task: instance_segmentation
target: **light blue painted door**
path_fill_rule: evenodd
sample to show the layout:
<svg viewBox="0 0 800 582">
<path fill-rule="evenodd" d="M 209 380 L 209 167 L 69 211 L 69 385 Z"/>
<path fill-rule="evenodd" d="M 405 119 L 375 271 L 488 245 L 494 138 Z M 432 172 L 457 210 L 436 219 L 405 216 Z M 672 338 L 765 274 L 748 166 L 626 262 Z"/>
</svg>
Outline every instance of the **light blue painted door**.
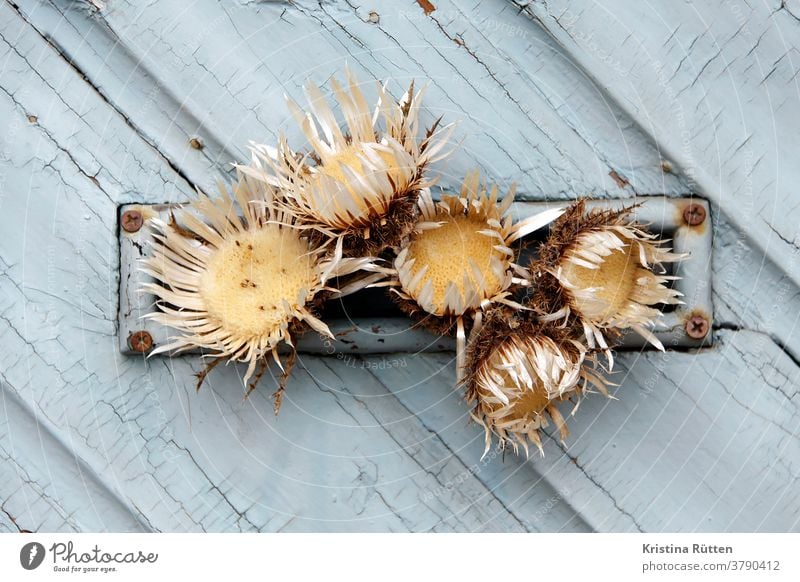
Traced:
<svg viewBox="0 0 800 582">
<path fill-rule="evenodd" d="M 414 1 L 176 2 L 18 0 L 0 4 L 0 170 L 0 530 L 83 531 L 783 531 L 800 529 L 798 375 L 800 297 L 798 263 L 798 49 L 800 6 L 786 1 L 778 9 L 719 1 L 654 7 L 629 0 L 521 2 L 462 0 L 438 2 L 429 15 Z M 293 131 L 283 93 L 299 98 L 306 78 L 323 83 L 347 64 L 362 78 L 391 79 L 396 92 L 411 79 L 428 80 L 427 116 L 459 120 L 460 149 L 440 169 L 443 186 L 454 186 L 474 166 L 501 184 L 517 183 L 521 200 L 565 200 L 580 195 L 607 198 L 696 193 L 712 201 L 714 346 L 697 351 L 629 352 L 618 357 L 616 400 L 590 398 L 578 409 L 567 445 L 546 438 L 544 459 L 491 454 L 482 462 L 483 436 L 453 386 L 455 363 L 451 353 L 301 358 L 279 417 L 273 417 L 268 388 L 243 401 L 238 367 L 218 367 L 199 394 L 193 388 L 201 363 L 196 356 L 149 359 L 120 355 L 117 328 L 119 257 L 116 210 L 123 204 L 190 200 L 196 186 L 209 191 L 233 161 L 246 159 L 248 141 L 273 142 L 279 131 Z"/>
</svg>

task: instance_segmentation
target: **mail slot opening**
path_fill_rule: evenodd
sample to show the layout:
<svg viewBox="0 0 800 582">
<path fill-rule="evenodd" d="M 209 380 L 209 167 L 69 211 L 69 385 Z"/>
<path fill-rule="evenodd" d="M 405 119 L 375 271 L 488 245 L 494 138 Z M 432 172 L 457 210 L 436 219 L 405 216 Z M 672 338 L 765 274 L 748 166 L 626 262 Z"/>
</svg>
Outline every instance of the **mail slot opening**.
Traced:
<svg viewBox="0 0 800 582">
<path fill-rule="evenodd" d="M 701 204 L 707 209 L 707 204 L 695 198 L 688 199 L 653 196 L 639 199 L 631 217 L 661 237 L 671 239 L 674 251 L 688 255 L 688 259 L 674 264 L 666 263 L 667 274 L 679 276 L 671 286 L 682 293 L 686 304 L 660 306 L 663 313 L 653 332 L 665 346 L 686 348 L 712 344 L 712 334 L 694 338 L 687 333 L 687 322 L 699 312 L 710 321 L 713 316 L 710 293 L 711 229 L 687 226 L 681 218 L 688 204 Z M 319 314 L 329 326 L 341 348 L 351 353 L 378 353 L 453 350 L 453 338 L 435 335 L 419 327 L 403 313 L 383 288 L 368 288 L 345 297 L 328 301 Z M 163 345 L 174 332 L 166 327 L 142 316 L 156 309 L 154 297 L 140 291 L 143 284 L 153 282 L 139 267 L 141 259 L 151 252 L 148 227 L 129 232 L 121 222 L 119 233 L 120 247 L 120 309 L 119 314 L 120 348 L 123 353 L 135 353 L 128 340 L 144 330 L 156 345 Z M 129 210 L 146 217 L 158 217 L 168 222 L 174 205 L 125 205 L 120 210 L 121 217 Z M 544 229 L 525 238 L 518 263 L 526 266 L 535 255 L 539 244 L 548 233 Z M 314 333 L 306 333 L 298 341 L 298 350 L 307 353 L 330 353 L 330 346 Z M 513 214 L 522 218 L 554 206 L 564 206 L 567 202 L 518 202 L 512 208 Z M 652 349 L 636 334 L 625 334 L 621 348 Z M 631 200 L 597 200 L 588 202 L 590 207 L 618 208 L 631 206 Z"/>
</svg>

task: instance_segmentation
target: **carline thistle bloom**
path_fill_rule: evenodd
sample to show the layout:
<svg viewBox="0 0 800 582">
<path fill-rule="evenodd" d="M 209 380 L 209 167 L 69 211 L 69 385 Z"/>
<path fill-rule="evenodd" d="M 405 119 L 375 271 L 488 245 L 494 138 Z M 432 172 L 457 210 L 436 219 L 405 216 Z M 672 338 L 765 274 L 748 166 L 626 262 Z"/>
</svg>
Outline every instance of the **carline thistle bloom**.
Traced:
<svg viewBox="0 0 800 582">
<path fill-rule="evenodd" d="M 294 360 L 294 339 L 308 327 L 331 338 L 331 331 L 314 313 L 324 298 L 351 292 L 371 282 L 369 276 L 350 281 L 349 286 L 338 290 L 328 286 L 330 280 L 373 267 L 372 258 L 349 259 L 315 246 L 294 224 L 294 217 L 281 210 L 272 187 L 240 175 L 231 192 L 220 184 L 220 196 L 214 199 L 200 193 L 195 201 L 180 210 L 170 223 L 152 218 L 152 254 L 144 260 L 142 268 L 155 281 L 143 285 L 143 290 L 156 296 L 158 310 L 145 316 L 176 331 L 170 342 L 155 349 L 152 354 L 200 348 L 215 360 L 199 375 L 198 389 L 209 370 L 222 361 L 239 361 L 247 363 L 244 384 L 255 374 L 252 390 L 272 360 L 284 371 L 275 398 L 276 413 L 279 407 L 284 386 Z M 277 352 L 282 343 L 291 349 L 285 366 Z"/>
<path fill-rule="evenodd" d="M 484 311 L 495 305 L 504 305 L 518 309 L 524 308 L 512 298 L 516 286 L 524 280 L 519 277 L 525 272 L 516 263 L 515 243 L 528 234 L 547 224 L 560 215 L 562 210 L 550 210 L 516 223 L 507 213 L 514 199 L 514 188 L 499 202 L 497 185 L 488 190 L 481 185 L 479 173 L 475 171 L 466 176 L 459 195 L 443 195 L 440 202 L 434 202 L 429 190 L 422 191 L 418 201 L 420 217 L 409 242 L 396 256 L 393 275 L 384 285 L 392 286 L 400 306 L 406 313 L 419 317 L 422 324 L 440 333 L 448 333 L 455 329 L 457 341 L 457 372 L 460 380 L 464 364 L 467 325 L 479 326 Z"/>
<path fill-rule="evenodd" d="M 554 422 L 562 441 L 569 435 L 566 422 L 558 407 L 570 401 L 573 405 L 572 414 L 576 411 L 583 395 L 594 387 L 608 397 L 607 382 L 597 370 L 596 355 L 588 351 L 582 343 L 573 339 L 567 329 L 553 324 L 539 321 L 529 315 L 515 316 L 495 309 L 469 341 L 467 371 L 464 382 L 467 402 L 473 406 L 471 415 L 485 430 L 485 455 L 491 445 L 492 435 L 498 436 L 501 447 L 511 446 L 516 453 L 520 446 L 529 454 L 529 443 L 533 443 L 543 455 L 540 430 L 548 425 L 548 418 Z"/>
<path fill-rule="evenodd" d="M 611 357 L 607 339 L 615 339 L 623 329 L 631 328 L 660 350 L 665 348 L 651 331 L 661 314 L 658 305 L 681 304 L 680 293 L 669 286 L 669 282 L 677 278 L 666 274 L 665 264 L 682 260 L 686 255 L 672 253 L 666 242 L 626 217 L 631 209 L 586 211 L 584 200 L 571 206 L 553 225 L 546 241 L 541 245 L 539 258 L 531 263 L 529 270 L 534 290 L 532 304 L 545 312 L 542 318 L 547 321 L 564 320 L 565 325 L 571 318 L 582 327 L 588 347 L 604 349 Z"/>
<path fill-rule="evenodd" d="M 341 127 L 318 86 L 310 83 L 305 86 L 309 109 L 306 113 L 293 100 L 286 98 L 292 114 L 312 148 L 309 153 L 300 154 L 291 149 L 284 136 L 280 136 L 278 149 L 262 145 L 252 145 L 253 161 L 242 170 L 273 185 L 285 194 L 287 206 L 296 217 L 299 224 L 314 230 L 316 235 L 330 239 L 344 238 L 343 250 L 346 256 L 376 256 L 386 249 L 396 248 L 412 229 L 416 216 L 416 203 L 420 191 L 432 184 L 424 175 L 428 166 L 448 154 L 444 150 L 453 126 L 440 128 L 438 119 L 420 140 L 420 110 L 424 89 L 415 92 L 413 83 L 398 102 L 387 93 L 386 84 L 378 86 L 379 95 L 376 107 L 372 112 L 353 75 L 347 70 L 347 90 L 332 78 L 330 83 L 344 118 L 346 130 Z"/>
</svg>

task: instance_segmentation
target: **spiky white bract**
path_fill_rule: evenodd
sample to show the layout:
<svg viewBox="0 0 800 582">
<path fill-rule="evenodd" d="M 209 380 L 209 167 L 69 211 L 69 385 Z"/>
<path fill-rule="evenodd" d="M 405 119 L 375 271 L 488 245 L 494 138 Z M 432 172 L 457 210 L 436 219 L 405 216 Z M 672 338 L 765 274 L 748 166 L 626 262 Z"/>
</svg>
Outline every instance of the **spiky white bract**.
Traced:
<svg viewBox="0 0 800 582">
<path fill-rule="evenodd" d="M 681 304 L 681 293 L 670 287 L 670 281 L 678 277 L 667 275 L 665 264 L 682 260 L 686 256 L 675 253 L 655 234 L 646 231 L 643 226 L 626 218 L 628 211 L 596 211 L 584 213 L 584 202 L 579 202 L 569 209 L 565 215 L 554 225 L 549 238 L 542 246 L 542 256 L 547 257 L 543 269 L 554 277 L 561 290 L 546 289 L 552 295 L 563 295 L 566 299 L 557 310 L 544 316 L 544 321 L 555 321 L 575 315 L 582 325 L 588 347 L 608 350 L 607 333 L 614 335 L 623 329 L 631 328 L 656 347 L 663 350 L 663 346 L 652 331 L 661 315 L 658 305 Z M 532 271 L 543 268 L 535 262 Z"/>
<path fill-rule="evenodd" d="M 477 170 L 466 175 L 459 195 L 442 195 L 440 202 L 434 202 L 429 190 L 422 191 L 419 200 L 420 217 L 410 241 L 398 254 L 394 263 L 395 277 L 390 283 L 408 311 L 420 309 L 434 317 L 456 322 L 457 329 L 459 370 L 463 364 L 464 346 L 464 317 L 473 317 L 479 327 L 482 313 L 490 307 L 501 304 L 520 309 L 524 308 L 512 298 L 514 284 L 523 281 L 518 275 L 525 272 L 516 263 L 515 243 L 523 236 L 557 218 L 561 211 L 547 211 L 515 224 L 508 212 L 514 198 L 513 186 L 501 201 L 498 197 L 498 187 L 482 185 Z"/>
<path fill-rule="evenodd" d="M 244 383 L 252 376 L 258 363 L 266 366 L 270 356 L 282 367 L 277 350 L 282 341 L 293 347 L 293 335 L 306 326 L 332 338 L 329 328 L 313 314 L 314 305 L 323 292 L 336 293 L 327 285 L 330 279 L 373 267 L 372 258 L 343 259 L 339 247 L 337 255 L 313 246 L 293 224 L 294 218 L 279 208 L 273 188 L 240 175 L 231 192 L 220 184 L 220 195 L 215 200 L 201 193 L 195 201 L 179 210 L 177 221 L 169 223 L 153 218 L 152 253 L 140 267 L 155 280 L 143 286 L 143 290 L 156 296 L 158 310 L 145 316 L 176 331 L 169 343 L 156 347 L 152 354 L 202 348 L 211 357 L 248 363 Z"/>
<path fill-rule="evenodd" d="M 425 169 L 433 162 L 447 154 L 443 151 L 453 127 L 438 128 L 438 122 L 421 138 L 420 110 L 424 89 L 415 92 L 413 84 L 398 102 L 388 94 L 385 85 L 379 85 L 378 105 L 371 111 L 354 75 L 347 71 L 347 90 L 333 78 L 331 86 L 344 118 L 344 128 L 341 127 L 318 86 L 310 83 L 305 87 L 309 111 L 305 112 L 292 100 L 287 101 L 312 150 L 306 155 L 297 154 L 282 135 L 277 149 L 262 145 L 253 145 L 253 163 L 242 170 L 275 186 L 285 193 L 289 207 L 300 223 L 314 228 L 330 237 L 352 236 L 365 241 L 375 240 L 375 247 L 395 246 L 410 229 L 414 217 L 407 212 L 413 209 L 419 191 L 431 184 L 425 177 Z"/>
<path fill-rule="evenodd" d="M 541 330 L 530 331 L 496 328 L 491 332 L 488 327 L 481 331 L 484 337 L 475 341 L 484 343 L 484 347 L 471 351 L 470 372 L 466 393 L 468 402 L 474 405 L 472 415 L 485 429 L 485 454 L 491 446 L 492 435 L 497 436 L 502 447 L 511 446 L 516 453 L 520 445 L 528 456 L 530 442 L 543 454 L 540 430 L 548 425 L 548 417 L 554 421 L 562 440 L 568 435 L 565 419 L 559 410 L 560 403 L 572 400 L 576 410 L 581 398 L 591 384 L 607 396 L 606 381 L 595 371 L 596 361 L 581 343 L 558 334 L 552 336 Z"/>
</svg>

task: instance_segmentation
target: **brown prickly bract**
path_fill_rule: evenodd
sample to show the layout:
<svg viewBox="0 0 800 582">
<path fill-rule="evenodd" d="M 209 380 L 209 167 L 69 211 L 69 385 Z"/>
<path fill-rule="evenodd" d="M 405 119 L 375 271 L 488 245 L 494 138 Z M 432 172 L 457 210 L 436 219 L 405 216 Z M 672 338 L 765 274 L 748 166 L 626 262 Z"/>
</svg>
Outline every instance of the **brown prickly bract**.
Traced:
<svg viewBox="0 0 800 582">
<path fill-rule="evenodd" d="M 380 256 L 388 250 L 393 251 L 401 246 L 402 242 L 412 233 L 417 217 L 416 205 L 419 192 L 415 191 L 392 201 L 386 214 L 372 217 L 368 226 L 355 226 L 347 230 L 343 235 L 343 256 L 350 257 Z M 309 236 L 311 243 L 317 246 L 321 246 L 331 239 L 328 235 L 317 230 L 311 230 Z M 364 237 L 368 230 L 369 238 Z"/>
<path fill-rule="evenodd" d="M 540 315 L 544 315 L 556 312 L 569 305 L 568 292 L 550 271 L 556 268 L 565 254 L 582 233 L 617 223 L 639 205 L 634 205 L 620 210 L 604 209 L 596 209 L 586 212 L 586 200 L 578 200 L 569 207 L 564 214 L 555 221 L 546 240 L 540 244 L 538 257 L 531 260 L 528 267 L 533 283 L 531 288 L 523 301 L 524 305 Z M 575 337 L 581 337 L 583 328 L 578 318 L 570 317 L 566 324 L 567 334 Z M 612 341 L 620 336 L 620 330 L 610 329 L 605 331 Z"/>
</svg>

